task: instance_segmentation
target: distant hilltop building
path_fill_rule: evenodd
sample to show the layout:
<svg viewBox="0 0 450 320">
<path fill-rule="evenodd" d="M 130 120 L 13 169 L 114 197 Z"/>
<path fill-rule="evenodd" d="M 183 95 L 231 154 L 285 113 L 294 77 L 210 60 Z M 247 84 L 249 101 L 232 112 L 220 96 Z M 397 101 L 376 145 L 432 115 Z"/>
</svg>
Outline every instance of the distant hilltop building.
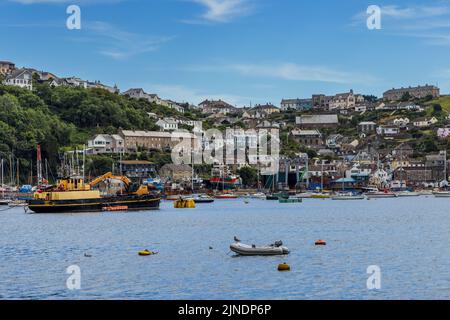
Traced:
<svg viewBox="0 0 450 320">
<path fill-rule="evenodd" d="M 270 103 L 262 105 L 257 105 L 251 110 L 254 110 L 266 113 L 266 114 L 270 115 L 274 113 L 280 113 L 280 109 Z"/>
<path fill-rule="evenodd" d="M 350 90 L 349 92 L 337 94 L 333 96 L 328 96 L 321 94 L 316 94 L 312 96 L 312 107 L 317 109 L 334 110 L 344 110 L 353 109 L 357 106 L 364 103 L 365 101 L 364 97 L 360 94 L 355 94 L 353 90 Z"/>
<path fill-rule="evenodd" d="M 0 61 L 0 74 L 5 75 L 7 75 L 11 73 L 15 70 L 16 70 L 15 64 L 11 62 L 7 61 Z"/>
<path fill-rule="evenodd" d="M 122 94 L 134 99 L 144 99 L 150 102 L 151 103 L 155 103 L 160 104 L 160 99 L 157 94 L 151 94 L 147 93 L 141 88 L 133 88 L 126 91 Z"/>
<path fill-rule="evenodd" d="M 312 107 L 312 103 L 313 105 L 312 99 L 302 99 L 296 98 L 298 99 L 283 99 L 281 102 L 281 110 L 283 111 L 294 110 L 299 111 L 310 110 Z"/>
<path fill-rule="evenodd" d="M 216 113 L 225 115 L 236 112 L 237 108 L 226 102 L 221 100 L 205 100 L 199 104 L 199 106 L 204 114 L 214 114 Z"/>
<path fill-rule="evenodd" d="M 383 95 L 384 100 L 391 101 L 398 101 L 402 99 L 407 93 L 413 98 L 418 98 L 416 99 L 424 98 L 428 96 L 432 96 L 434 98 L 438 98 L 440 95 L 440 90 L 438 87 L 426 84 L 425 86 L 409 87 L 407 88 L 393 89 L 386 91 Z"/>
</svg>

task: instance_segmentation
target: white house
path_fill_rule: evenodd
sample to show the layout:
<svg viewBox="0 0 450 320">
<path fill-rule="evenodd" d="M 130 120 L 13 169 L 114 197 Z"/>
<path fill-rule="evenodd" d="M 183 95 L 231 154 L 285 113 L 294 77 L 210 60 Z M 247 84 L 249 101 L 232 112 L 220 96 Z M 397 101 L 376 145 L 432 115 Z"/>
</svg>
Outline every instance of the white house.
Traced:
<svg viewBox="0 0 450 320">
<path fill-rule="evenodd" d="M 400 110 L 417 111 L 423 111 L 423 108 L 413 102 L 402 102 L 398 104 L 397 107 Z"/>
<path fill-rule="evenodd" d="M 8 75 L 6 77 L 3 83 L 7 85 L 17 86 L 23 88 L 30 90 L 34 89 L 33 88 L 32 82 L 33 76 L 32 72 L 26 69 L 17 69 L 19 70 L 15 70 Z"/>
<path fill-rule="evenodd" d="M 435 124 L 439 122 L 438 121 L 437 118 L 433 117 L 431 119 L 427 120 L 428 119 L 420 120 L 413 122 L 413 124 L 415 127 L 422 128 L 430 127 L 430 126 Z"/>
<path fill-rule="evenodd" d="M 119 135 L 99 134 L 95 136 L 90 140 L 88 140 L 88 145 L 87 154 L 104 154 L 119 153 L 123 153 L 125 149 L 124 146 L 124 142 L 123 138 Z"/>
<path fill-rule="evenodd" d="M 175 119 L 171 118 L 163 118 L 165 119 L 161 119 L 155 124 L 157 125 L 164 131 L 173 131 L 178 130 L 178 123 Z"/>
<path fill-rule="evenodd" d="M 129 96 L 130 98 L 137 99 L 145 99 L 151 103 L 161 104 L 161 99 L 155 94 L 149 94 L 145 92 L 142 88 L 133 88 L 124 92 L 123 95 Z"/>
<path fill-rule="evenodd" d="M 401 127 L 406 127 L 410 122 L 410 120 L 409 119 L 405 117 L 406 118 L 398 118 L 393 120 L 393 124 L 396 126 Z"/>
<path fill-rule="evenodd" d="M 383 136 L 392 136 L 400 134 L 400 128 L 396 126 L 381 126 L 377 128 L 377 134 Z"/>
</svg>

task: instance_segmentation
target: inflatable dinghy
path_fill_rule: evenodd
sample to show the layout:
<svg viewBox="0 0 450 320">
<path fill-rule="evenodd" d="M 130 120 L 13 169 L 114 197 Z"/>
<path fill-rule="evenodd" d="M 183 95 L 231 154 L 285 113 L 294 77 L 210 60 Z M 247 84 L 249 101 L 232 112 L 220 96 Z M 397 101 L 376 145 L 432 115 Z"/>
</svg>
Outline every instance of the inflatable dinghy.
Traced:
<svg viewBox="0 0 450 320">
<path fill-rule="evenodd" d="M 230 250 L 235 253 L 242 256 L 266 256 L 281 255 L 285 255 L 289 254 L 289 249 L 282 245 L 284 244 L 280 241 L 268 246 L 262 246 L 248 245 L 238 242 L 235 243 L 230 246 Z"/>
</svg>

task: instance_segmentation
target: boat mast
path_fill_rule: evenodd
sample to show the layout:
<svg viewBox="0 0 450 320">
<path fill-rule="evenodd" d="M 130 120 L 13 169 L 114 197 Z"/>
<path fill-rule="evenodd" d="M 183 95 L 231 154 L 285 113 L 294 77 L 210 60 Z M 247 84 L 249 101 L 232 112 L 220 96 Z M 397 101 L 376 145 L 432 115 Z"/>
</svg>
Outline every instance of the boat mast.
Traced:
<svg viewBox="0 0 450 320">
<path fill-rule="evenodd" d="M 19 160 L 17 157 L 16 173 L 17 181 L 16 181 L 18 186 L 20 186 L 20 178 L 19 171 L 20 165 Z"/>
<path fill-rule="evenodd" d="M 4 185 L 3 181 L 4 183 L 3 178 L 4 178 L 3 175 L 4 161 L 2 157 L 1 162 L 1 184 L 2 194 L 2 198 L 4 198 Z"/>
<path fill-rule="evenodd" d="M 192 149 L 191 152 L 191 165 L 192 169 L 191 174 L 192 174 L 191 179 L 191 189 L 193 194 L 194 192 L 194 153 Z"/>
<path fill-rule="evenodd" d="M 38 185 L 41 185 L 42 183 L 42 165 L 41 150 L 41 146 L 39 145 L 37 145 L 37 171 Z"/>
<path fill-rule="evenodd" d="M 445 150 L 444 153 L 444 169 L 445 181 L 448 182 L 447 169 L 447 150 Z"/>
<path fill-rule="evenodd" d="M 86 145 L 84 145 L 83 148 L 83 160 L 82 169 L 82 173 L 83 183 L 85 180 L 85 161 L 86 149 Z M 121 172 L 120 174 L 122 174 Z"/>
<path fill-rule="evenodd" d="M 322 160 L 321 165 L 321 192 L 323 192 L 324 179 L 323 174 L 324 164 L 324 160 Z"/>
</svg>

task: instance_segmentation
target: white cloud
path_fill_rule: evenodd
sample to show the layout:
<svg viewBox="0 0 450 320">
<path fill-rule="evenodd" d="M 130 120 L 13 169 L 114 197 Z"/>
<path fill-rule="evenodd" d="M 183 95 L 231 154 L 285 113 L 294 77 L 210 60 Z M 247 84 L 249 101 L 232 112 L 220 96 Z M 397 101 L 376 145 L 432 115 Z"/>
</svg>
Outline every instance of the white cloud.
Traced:
<svg viewBox="0 0 450 320">
<path fill-rule="evenodd" d="M 440 6 L 417 6 L 401 7 L 397 5 L 389 5 L 385 6 L 380 6 L 381 11 L 382 19 L 399 20 L 421 19 L 434 17 L 443 16 L 450 14 L 450 7 L 442 5 Z M 362 11 L 353 17 L 354 22 L 359 23 L 365 23 L 368 15 L 367 15 L 366 11 Z"/>
<path fill-rule="evenodd" d="M 253 7 L 250 0 L 189 0 L 204 7 L 206 11 L 199 17 L 202 19 L 186 20 L 182 22 L 189 23 L 202 23 L 207 22 L 222 23 L 229 22 L 234 19 L 238 17 L 246 15 L 251 13 Z"/>
<path fill-rule="evenodd" d="M 290 81 L 310 81 L 325 82 L 343 84 L 348 84 L 357 82 L 372 83 L 376 81 L 375 78 L 367 75 L 349 72 L 341 71 L 326 67 L 320 66 L 309 66 L 286 62 L 287 63 L 265 64 L 239 64 L 217 65 L 195 66 L 189 67 L 187 71 L 206 72 L 229 72 L 251 77 L 258 77 L 275 78 Z"/>
<path fill-rule="evenodd" d="M 173 39 L 173 37 L 155 36 L 144 35 L 121 30 L 114 26 L 105 22 L 98 21 L 94 22 L 88 23 L 84 25 L 87 32 L 84 38 L 78 38 L 78 40 L 95 43 L 98 48 L 98 52 L 101 54 L 117 60 L 129 58 L 137 55 L 155 51 L 159 49 L 163 44 Z"/>
<path fill-rule="evenodd" d="M 450 34 L 448 33 L 450 14 L 450 3 L 447 1 L 442 1 L 437 4 L 405 6 L 391 5 L 381 7 L 382 29 L 384 30 L 384 34 L 399 37 L 413 37 L 422 39 L 422 43 L 429 45 L 450 45 Z M 352 26 L 365 27 L 367 16 L 366 12 L 361 12 L 354 16 Z"/>
</svg>

